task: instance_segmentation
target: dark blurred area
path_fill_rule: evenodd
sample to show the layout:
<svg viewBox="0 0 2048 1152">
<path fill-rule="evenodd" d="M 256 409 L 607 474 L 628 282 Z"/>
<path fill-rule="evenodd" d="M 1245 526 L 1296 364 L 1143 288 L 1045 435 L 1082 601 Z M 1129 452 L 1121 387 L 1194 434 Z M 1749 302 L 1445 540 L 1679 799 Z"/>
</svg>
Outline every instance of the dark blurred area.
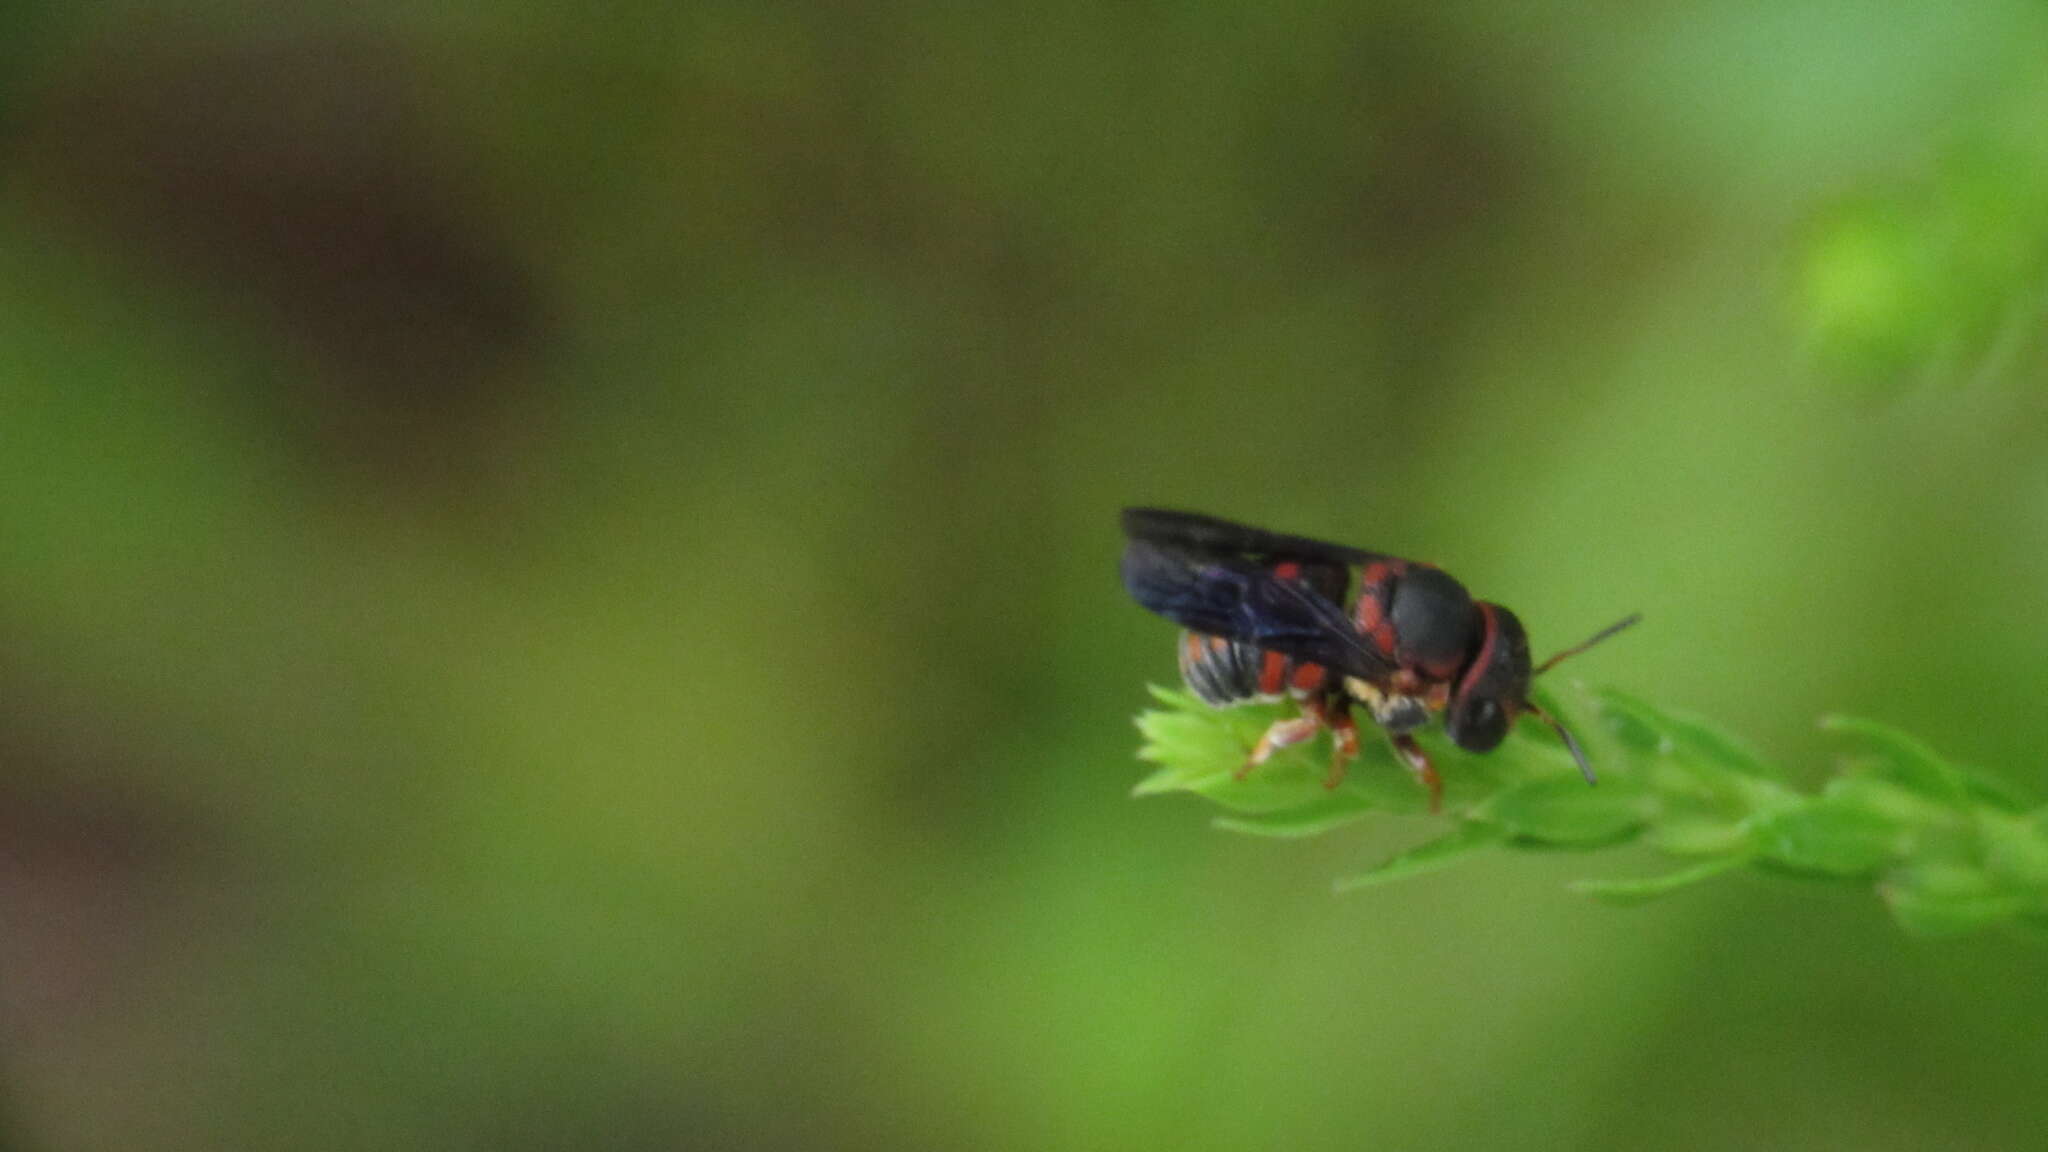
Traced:
<svg viewBox="0 0 2048 1152">
<path fill-rule="evenodd" d="M 2047 575 L 2048 15 L 2036 4 L 1564 6 L 758 6 L 89 5 L 17 0 L 0 11 L 0 1149 L 1029 1147 L 2010 1148 L 2037 1146 L 2048 1060 L 2039 944 L 2001 936 L 1914 943 L 1864 894 L 1750 879 L 1626 913 L 1577 901 L 1563 880 L 1646 861 L 1522 855 L 1336 900 L 1327 882 L 1430 833 L 1405 819 L 1284 844 L 1219 835 L 1193 803 L 1133 803 L 1132 714 L 1172 671 L 1171 630 L 1125 601 L 1114 577 L 1121 504 L 1183 506 L 1438 561 L 1521 614 L 1544 649 L 1636 608 L 1649 622 L 1572 671 L 1723 723 L 1816 783 L 1829 767 L 1816 715 L 1865 713 L 2037 790 L 2048 636 L 2029 617 Z"/>
</svg>

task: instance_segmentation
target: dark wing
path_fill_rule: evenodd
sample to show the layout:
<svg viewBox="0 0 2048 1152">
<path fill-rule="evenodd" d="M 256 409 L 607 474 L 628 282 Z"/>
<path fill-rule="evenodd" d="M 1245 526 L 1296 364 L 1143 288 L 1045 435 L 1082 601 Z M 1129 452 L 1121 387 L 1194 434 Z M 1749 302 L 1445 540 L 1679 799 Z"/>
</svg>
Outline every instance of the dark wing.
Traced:
<svg viewBox="0 0 2048 1152">
<path fill-rule="evenodd" d="M 1347 675 L 1377 680 L 1392 672 L 1392 664 L 1363 643 L 1351 618 L 1335 603 L 1303 582 L 1278 578 L 1261 565 L 1245 560 L 1201 555 L 1134 537 L 1127 545 L 1121 566 L 1125 587 L 1143 607 L 1196 632 L 1247 642 L 1260 648 L 1329 667 Z"/>
<path fill-rule="evenodd" d="M 1240 558 L 1268 564 L 1286 560 L 1351 566 L 1392 559 L 1384 554 L 1300 536 L 1277 533 L 1201 514 L 1153 508 L 1126 508 L 1122 514 L 1123 530 L 1128 537 L 1211 558 Z"/>
</svg>

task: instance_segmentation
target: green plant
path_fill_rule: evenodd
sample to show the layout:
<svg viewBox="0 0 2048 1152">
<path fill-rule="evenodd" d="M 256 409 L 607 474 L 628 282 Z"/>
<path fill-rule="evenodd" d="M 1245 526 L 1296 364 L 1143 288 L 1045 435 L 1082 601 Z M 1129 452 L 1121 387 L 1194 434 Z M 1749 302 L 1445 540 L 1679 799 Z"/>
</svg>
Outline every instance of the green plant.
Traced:
<svg viewBox="0 0 2048 1152">
<path fill-rule="evenodd" d="M 1615 692 L 1544 687 L 1537 702 L 1573 727 L 1600 768 L 1600 783 L 1588 788 L 1550 730 L 1529 719 L 1492 755 L 1465 755 L 1439 737 L 1424 739 L 1445 776 L 1447 832 L 1336 885 L 1340 892 L 1440 868 L 1478 852 L 1502 847 L 1592 850 L 1640 840 L 1684 863 L 1674 871 L 1646 878 L 1583 880 L 1572 886 L 1587 895 L 1619 904 L 1639 903 L 1743 867 L 1874 887 L 1901 925 L 1917 934 L 1953 934 L 2005 923 L 2048 929 L 2048 808 L 1994 778 L 1955 764 L 1910 736 L 1872 721 L 1832 716 L 1822 723 L 1848 745 L 1839 769 L 1816 795 L 1795 790 L 1782 770 L 1707 724 Z M 1158 767 L 1133 790 L 1138 796 L 1186 790 L 1226 808 L 1215 824 L 1230 831 L 1287 838 L 1318 834 L 1377 811 L 1421 812 L 1428 800 L 1381 742 L 1373 741 L 1336 790 L 1324 788 L 1329 737 L 1285 750 L 1240 780 L 1238 770 L 1259 734 L 1288 704 L 1212 709 L 1184 692 L 1153 688 L 1161 707 L 1140 714 L 1141 757 Z"/>
</svg>

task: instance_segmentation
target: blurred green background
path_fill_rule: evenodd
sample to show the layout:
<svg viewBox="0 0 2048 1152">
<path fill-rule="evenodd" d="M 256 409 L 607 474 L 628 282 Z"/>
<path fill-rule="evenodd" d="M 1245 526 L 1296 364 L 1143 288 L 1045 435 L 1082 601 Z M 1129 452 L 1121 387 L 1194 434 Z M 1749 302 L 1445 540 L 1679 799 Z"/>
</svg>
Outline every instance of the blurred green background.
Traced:
<svg viewBox="0 0 2048 1152">
<path fill-rule="evenodd" d="M 1520 613 L 1543 651 L 1636 608 L 1649 623 L 1572 671 L 1714 719 L 1819 780 L 1821 712 L 1871 714 L 2038 789 L 2048 573 L 2048 12 L 2039 3 L 1029 5 L 184 5 L 9 0 L 0 15 L 0 1136 L 6 1149 L 424 1148 L 2039 1148 L 2048 1140 L 2048 954 L 2015 937 L 1912 941 L 1866 893 L 1743 878 L 1634 912 L 1579 901 L 1560 882 L 1650 860 L 1513 855 L 1337 900 L 1328 881 L 1431 834 L 1428 821 L 1382 820 L 1291 844 L 1220 835 L 1195 801 L 1133 802 L 1132 715 L 1173 671 L 1170 627 L 1127 603 L 1115 579 L 1118 505 L 1179 505 L 1435 560 Z"/>
</svg>

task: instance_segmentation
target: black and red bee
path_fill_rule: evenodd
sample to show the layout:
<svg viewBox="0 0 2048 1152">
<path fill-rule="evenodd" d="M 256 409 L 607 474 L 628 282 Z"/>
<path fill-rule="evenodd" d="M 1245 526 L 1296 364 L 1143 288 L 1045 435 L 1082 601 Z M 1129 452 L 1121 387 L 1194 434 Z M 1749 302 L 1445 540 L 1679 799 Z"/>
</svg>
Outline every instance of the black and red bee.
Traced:
<svg viewBox="0 0 2048 1152">
<path fill-rule="evenodd" d="M 1461 583 L 1433 565 L 1186 512 L 1130 507 L 1121 518 L 1128 541 L 1122 562 L 1123 583 L 1140 605 L 1184 627 L 1178 654 L 1184 682 L 1205 702 L 1220 708 L 1252 699 L 1293 697 L 1302 715 L 1275 721 L 1251 752 L 1239 776 L 1267 760 L 1275 750 L 1310 739 L 1323 727 L 1332 729 L 1334 745 L 1328 787 L 1336 787 L 1359 746 L 1350 704 L 1363 705 L 1428 791 L 1433 811 L 1441 806 L 1441 779 L 1412 734 L 1440 711 L 1449 740 L 1467 751 L 1486 752 L 1501 744 L 1517 714 L 1532 713 L 1555 729 L 1590 784 L 1595 774 L 1570 731 L 1528 699 L 1532 678 L 1639 620 L 1633 614 L 1532 668 L 1525 629 L 1508 608 L 1473 598 Z M 1346 607 L 1352 568 L 1358 569 L 1358 588 Z"/>
</svg>

